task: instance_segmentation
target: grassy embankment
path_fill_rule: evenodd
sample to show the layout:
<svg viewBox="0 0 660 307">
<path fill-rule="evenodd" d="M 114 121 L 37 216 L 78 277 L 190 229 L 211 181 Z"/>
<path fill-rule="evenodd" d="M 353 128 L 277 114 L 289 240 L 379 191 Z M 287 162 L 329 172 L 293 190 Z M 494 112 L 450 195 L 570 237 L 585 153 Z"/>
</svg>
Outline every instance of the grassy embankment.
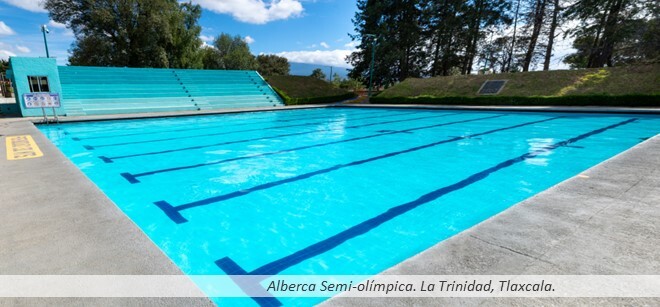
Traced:
<svg viewBox="0 0 660 307">
<path fill-rule="evenodd" d="M 483 105 L 545 105 L 578 106 L 596 105 L 603 106 L 660 106 L 660 65 L 648 65 L 597 69 L 547 71 L 485 75 L 452 76 L 422 79 L 410 78 L 384 91 L 376 97 L 372 97 L 371 103 L 407 104 Z M 495 96 L 479 96 L 477 92 L 485 80 L 509 80 L 502 91 Z"/>
<path fill-rule="evenodd" d="M 297 76 L 270 76 L 265 78 L 266 80 L 284 100 L 286 105 L 311 104 L 316 104 L 337 102 L 353 98 L 355 94 L 342 89 L 336 88 L 330 83 L 313 77 Z"/>
</svg>

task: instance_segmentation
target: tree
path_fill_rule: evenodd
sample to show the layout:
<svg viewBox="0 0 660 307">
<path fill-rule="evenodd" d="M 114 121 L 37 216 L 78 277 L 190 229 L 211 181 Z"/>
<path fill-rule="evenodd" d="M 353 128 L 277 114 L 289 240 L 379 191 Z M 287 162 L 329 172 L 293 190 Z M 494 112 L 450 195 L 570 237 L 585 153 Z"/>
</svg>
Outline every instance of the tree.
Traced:
<svg viewBox="0 0 660 307">
<path fill-rule="evenodd" d="M 357 0 L 358 11 L 353 20 L 356 34 L 350 36 L 354 41 L 361 41 L 357 51 L 347 57 L 347 61 L 352 64 L 353 68 L 349 74 L 351 78 L 364 80 L 368 82 L 371 62 L 374 46 L 376 51 L 373 82 L 377 88 L 380 85 L 389 85 L 409 77 L 423 77 L 427 62 L 425 51 L 425 43 L 422 37 L 422 0 L 386 0 L 382 1 L 370 0 Z"/>
<path fill-rule="evenodd" d="M 326 75 L 325 74 L 321 68 L 315 68 L 310 76 L 321 80 L 325 80 L 326 79 Z"/>
<path fill-rule="evenodd" d="M 508 14 L 510 0 L 474 0 L 470 1 L 450 0 L 359 0 L 357 4 L 358 10 L 353 20 L 356 34 L 351 36 L 354 41 L 361 41 L 357 51 L 351 54 L 347 59 L 354 67 L 350 73 L 350 77 L 369 81 L 370 65 L 374 46 L 372 33 L 377 38 L 374 77 L 375 86 L 387 86 L 410 77 L 417 77 L 471 73 L 477 57 L 485 54 L 482 50 L 487 36 L 495 28 L 512 23 Z"/>
<path fill-rule="evenodd" d="M 556 31 L 559 23 L 559 19 L 562 8 L 560 5 L 560 0 L 550 0 L 553 4 L 552 15 L 550 27 L 548 33 L 548 41 L 546 47 L 546 51 L 544 59 L 544 63 L 543 70 L 548 72 L 550 65 L 550 63 L 554 46 L 554 41 L 556 37 Z"/>
<path fill-rule="evenodd" d="M 472 4 L 466 8 L 466 18 L 470 21 L 465 32 L 467 44 L 461 72 L 463 74 L 470 74 L 472 69 L 474 58 L 476 57 L 479 44 L 485 37 L 485 33 L 482 29 L 503 24 L 507 24 L 512 22 L 506 13 L 510 8 L 510 2 L 503 0 L 475 0 L 468 3 Z"/>
<path fill-rule="evenodd" d="M 574 3 L 565 10 L 566 17 L 580 22 L 579 26 L 569 32 L 581 46 L 583 54 L 577 54 L 570 59 L 586 57 L 586 67 L 594 68 L 614 65 L 618 52 L 617 47 L 628 40 L 634 32 L 634 25 L 643 20 L 648 20 L 649 13 L 657 17 L 657 2 L 648 0 L 582 0 Z M 587 39 L 592 39 L 589 47 L 584 46 Z"/>
<path fill-rule="evenodd" d="M 226 33 L 223 33 L 215 39 L 213 45 L 213 51 L 218 53 L 210 56 L 214 59 L 212 60 L 205 59 L 204 63 L 209 62 L 214 63 L 219 66 L 204 67 L 204 68 L 236 70 L 255 70 L 259 67 L 255 57 L 251 52 L 247 43 L 239 36 L 232 36 Z M 204 56 L 209 56 L 212 51 L 207 51 Z"/>
<path fill-rule="evenodd" d="M 202 63 L 203 69 L 224 69 L 223 59 L 218 51 L 214 47 L 210 46 L 203 46 L 200 50 L 200 56 Z"/>
<path fill-rule="evenodd" d="M 257 55 L 258 69 L 259 73 L 264 76 L 289 75 L 290 71 L 290 64 L 286 58 L 275 55 Z"/>
<path fill-rule="evenodd" d="M 331 83 L 332 83 L 334 87 L 339 88 L 340 88 L 341 84 L 343 81 L 341 77 L 338 73 L 334 73 L 331 79 Z"/>
<path fill-rule="evenodd" d="M 168 49 L 168 57 L 169 67 L 174 68 L 194 68 L 198 69 L 203 67 L 202 60 L 200 56 L 200 46 L 201 42 L 199 35 L 202 28 L 198 25 L 198 21 L 201 16 L 201 6 L 190 3 L 180 3 L 180 11 L 175 11 L 172 19 L 170 23 L 172 34 L 172 43 Z"/>
<path fill-rule="evenodd" d="M 0 59 L 0 73 L 3 73 L 7 71 L 9 67 L 9 61 L 4 59 Z"/>
<path fill-rule="evenodd" d="M 568 55 L 564 58 L 563 62 L 570 65 L 568 66 L 573 69 L 580 68 L 584 68 L 588 67 L 589 63 L 589 54 L 595 37 L 589 36 L 585 36 L 583 37 L 578 37 L 573 41 L 572 46 L 577 52 Z"/>
<path fill-rule="evenodd" d="M 632 38 L 636 39 L 632 44 L 634 48 L 629 48 L 630 52 L 636 53 L 642 62 L 656 63 L 660 63 L 660 16 L 658 16 L 660 12 L 657 12 L 655 18 L 645 21 L 643 25 L 635 29 L 639 29 Z"/>
<path fill-rule="evenodd" d="M 546 10 L 547 0 L 534 0 L 530 16 L 531 22 L 531 33 L 528 40 L 529 41 L 523 62 L 523 66 L 522 70 L 525 72 L 528 71 L 533 59 L 535 53 L 535 49 L 542 29 L 544 25 L 544 18 L 546 14 Z"/>
<path fill-rule="evenodd" d="M 465 44 L 465 39 L 461 35 L 466 24 L 462 16 L 465 10 L 465 2 L 461 0 L 442 0 L 440 1 L 429 1 L 428 7 L 425 7 L 425 16 L 428 27 L 426 31 L 426 36 L 429 41 L 428 50 L 429 50 L 431 66 L 429 72 L 430 76 L 436 76 L 440 75 L 445 76 L 452 74 L 453 68 L 460 67 L 462 62 L 462 56 L 458 55 Z"/>
<path fill-rule="evenodd" d="M 347 79 L 342 79 L 340 83 L 339 88 L 345 89 L 351 91 L 356 91 L 364 88 L 363 84 L 361 81 L 354 79 L 349 78 Z"/>
<path fill-rule="evenodd" d="M 66 24 L 74 32 L 76 39 L 71 50 L 72 55 L 69 61 L 72 65 L 116 66 L 139 67 L 160 67 L 197 68 L 201 66 L 198 51 L 201 41 L 198 37 L 201 29 L 198 24 L 201 8 L 190 3 L 179 3 L 175 0 L 100 0 L 96 1 L 80 0 L 45 0 L 45 7 L 54 21 Z"/>
</svg>

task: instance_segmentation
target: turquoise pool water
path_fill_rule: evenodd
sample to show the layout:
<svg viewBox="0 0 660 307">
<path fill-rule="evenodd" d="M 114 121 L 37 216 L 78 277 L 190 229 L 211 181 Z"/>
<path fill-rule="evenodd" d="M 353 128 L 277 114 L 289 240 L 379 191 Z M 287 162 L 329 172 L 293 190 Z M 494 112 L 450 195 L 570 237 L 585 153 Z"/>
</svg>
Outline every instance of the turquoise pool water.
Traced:
<svg viewBox="0 0 660 307">
<path fill-rule="evenodd" d="M 187 274 L 243 274 L 266 275 L 344 274 L 367 275 L 376 274 L 506 209 L 511 206 L 635 145 L 660 132 L 660 117 L 636 115 L 607 115 L 548 113 L 516 113 L 350 108 L 324 108 L 190 117 L 74 123 L 39 127 L 44 134 L 107 195 Z M 305 305 L 323 300 L 283 298 L 276 300 L 231 299 L 231 303 Z"/>
</svg>

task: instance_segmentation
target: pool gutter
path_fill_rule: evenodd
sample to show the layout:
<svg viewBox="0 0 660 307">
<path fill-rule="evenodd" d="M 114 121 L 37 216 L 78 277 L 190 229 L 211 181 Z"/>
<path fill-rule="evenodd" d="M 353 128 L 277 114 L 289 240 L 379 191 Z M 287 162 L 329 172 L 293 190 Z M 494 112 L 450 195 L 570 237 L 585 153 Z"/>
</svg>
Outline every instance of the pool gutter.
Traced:
<svg viewBox="0 0 660 307">
<path fill-rule="evenodd" d="M 612 107 L 556 107 L 550 106 L 528 107 L 500 106 L 461 106 L 439 105 L 401 105 L 379 104 L 361 104 L 338 103 L 332 104 L 301 105 L 277 107 L 241 108 L 192 111 L 160 112 L 123 114 L 98 115 L 63 117 L 59 117 L 59 121 L 63 123 L 70 122 L 104 121 L 113 120 L 139 119 L 207 115 L 229 114 L 251 112 L 262 112 L 307 109 L 332 107 L 347 108 L 375 108 L 408 109 L 480 111 L 523 112 L 556 112 L 579 113 L 607 113 L 630 114 L 660 114 L 660 108 L 634 108 Z M 43 118 L 39 117 L 32 117 L 27 118 L 34 123 L 39 124 L 44 123 Z M 50 120 L 53 120 L 52 116 L 48 116 Z"/>
<path fill-rule="evenodd" d="M 302 105 L 300 106 L 269 107 L 247 108 L 241 108 L 219 109 L 210 110 L 188 111 L 162 112 L 133 113 L 127 114 L 90 115 L 84 116 L 73 116 L 69 117 L 63 116 L 59 116 L 59 122 L 63 123 L 72 122 L 104 121 L 113 120 L 141 119 L 154 118 L 179 117 L 195 116 L 228 114 L 252 112 L 260 112 L 281 111 L 303 109 L 322 108 L 330 106 L 328 105 Z M 29 117 L 28 119 L 34 123 L 39 124 L 44 122 L 43 117 Z M 49 121 L 54 121 L 53 115 L 48 115 Z"/>
<path fill-rule="evenodd" d="M 660 107 L 656 108 L 649 108 L 645 107 L 641 108 L 623 107 L 577 106 L 573 107 L 553 106 L 478 106 L 456 105 L 432 105 L 410 104 L 403 104 L 399 105 L 393 104 L 342 104 L 341 107 L 351 107 L 405 109 L 423 109 L 446 110 L 479 111 L 495 111 L 518 112 L 556 112 L 579 113 L 607 113 L 630 114 L 660 114 Z"/>
</svg>

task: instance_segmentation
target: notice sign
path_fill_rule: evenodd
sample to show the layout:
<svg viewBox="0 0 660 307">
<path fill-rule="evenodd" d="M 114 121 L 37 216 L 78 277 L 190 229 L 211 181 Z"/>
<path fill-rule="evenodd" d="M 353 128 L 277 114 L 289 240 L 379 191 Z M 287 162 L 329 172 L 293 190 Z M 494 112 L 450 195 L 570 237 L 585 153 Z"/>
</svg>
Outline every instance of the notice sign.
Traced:
<svg viewBox="0 0 660 307">
<path fill-rule="evenodd" d="M 25 159 L 43 157 L 43 154 L 40 149 L 36 143 L 30 135 L 21 135 L 17 136 L 6 136 L 6 144 L 7 160 L 18 160 Z"/>
<path fill-rule="evenodd" d="M 55 93 L 28 93 L 23 95 L 24 99 L 25 107 L 28 108 L 60 108 L 60 99 L 59 94 Z"/>
</svg>

